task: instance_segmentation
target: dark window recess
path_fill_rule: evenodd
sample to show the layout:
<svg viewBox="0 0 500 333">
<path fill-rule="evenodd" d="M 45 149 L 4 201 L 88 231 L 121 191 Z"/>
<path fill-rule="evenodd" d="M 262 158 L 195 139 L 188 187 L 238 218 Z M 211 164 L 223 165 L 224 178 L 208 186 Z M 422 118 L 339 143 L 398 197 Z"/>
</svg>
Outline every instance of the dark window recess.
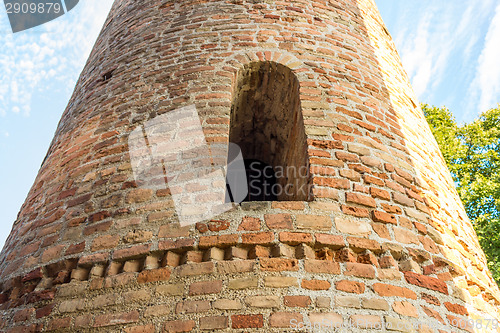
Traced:
<svg viewBox="0 0 500 333">
<path fill-rule="evenodd" d="M 298 79 L 290 68 L 274 62 L 263 61 L 247 64 L 239 71 L 234 90 L 231 112 L 229 142 L 239 146 L 245 163 L 248 193 L 244 201 L 308 201 L 312 200 L 308 162 L 309 162 L 305 130 L 300 101 L 300 85 Z M 230 189 L 228 184 L 226 198 L 234 202 Z"/>
<path fill-rule="evenodd" d="M 248 194 L 244 201 L 277 201 L 277 193 L 278 187 L 274 169 L 269 165 L 261 161 L 254 159 L 245 159 L 245 168 L 247 176 Z"/>
<path fill-rule="evenodd" d="M 113 71 L 115 70 L 112 70 L 107 72 L 102 75 L 102 80 L 105 82 L 111 79 L 113 75 Z"/>
<path fill-rule="evenodd" d="M 277 201 L 277 193 L 278 187 L 274 170 L 271 166 L 261 161 L 254 159 L 244 159 L 246 178 L 247 196 L 241 201 Z M 239 200 L 235 200 L 236 191 L 241 190 L 240 186 L 244 184 L 239 184 L 233 180 L 227 179 L 226 188 L 227 193 L 226 198 L 226 202 L 236 202 Z"/>
</svg>

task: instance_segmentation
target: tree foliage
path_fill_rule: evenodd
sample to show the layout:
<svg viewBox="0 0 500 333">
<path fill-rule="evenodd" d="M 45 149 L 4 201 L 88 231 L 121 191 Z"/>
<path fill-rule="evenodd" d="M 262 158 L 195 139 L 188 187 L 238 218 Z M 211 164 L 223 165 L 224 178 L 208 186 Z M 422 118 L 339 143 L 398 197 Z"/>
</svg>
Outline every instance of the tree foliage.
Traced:
<svg viewBox="0 0 500 333">
<path fill-rule="evenodd" d="M 478 235 L 479 241 L 487 257 L 489 267 L 496 281 L 500 284 L 500 107 L 484 112 L 473 122 L 459 126 L 450 111 L 444 107 L 440 108 L 426 105 L 421 105 L 424 113 L 441 150 L 455 182 L 457 190 Z"/>
</svg>

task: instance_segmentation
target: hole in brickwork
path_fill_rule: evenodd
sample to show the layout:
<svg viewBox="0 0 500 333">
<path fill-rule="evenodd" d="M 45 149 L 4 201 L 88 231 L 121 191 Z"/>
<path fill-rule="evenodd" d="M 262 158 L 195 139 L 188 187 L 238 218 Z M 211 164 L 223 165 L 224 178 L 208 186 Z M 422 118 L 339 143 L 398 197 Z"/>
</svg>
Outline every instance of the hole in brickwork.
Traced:
<svg viewBox="0 0 500 333">
<path fill-rule="evenodd" d="M 247 65 L 239 72 L 233 96 L 231 116 L 230 141 L 240 146 L 245 163 L 249 193 L 245 201 L 307 201 L 312 200 L 308 162 L 307 143 L 300 101 L 300 85 L 297 78 L 290 68 L 274 62 L 254 62 Z"/>
<path fill-rule="evenodd" d="M 105 82 L 111 79 L 113 76 L 114 69 L 109 71 L 108 71 L 103 74 L 102 77 L 102 81 Z"/>
</svg>

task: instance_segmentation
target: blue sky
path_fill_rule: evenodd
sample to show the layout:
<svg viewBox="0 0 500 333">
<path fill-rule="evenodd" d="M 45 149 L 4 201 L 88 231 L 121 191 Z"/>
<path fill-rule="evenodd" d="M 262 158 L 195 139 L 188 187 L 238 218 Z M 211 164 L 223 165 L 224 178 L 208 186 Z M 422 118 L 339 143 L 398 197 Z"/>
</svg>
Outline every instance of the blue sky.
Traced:
<svg viewBox="0 0 500 333">
<path fill-rule="evenodd" d="M 58 122 L 112 3 L 112 0 L 83 0 L 69 13 L 45 25 L 20 33 L 12 34 L 4 7 L 0 6 L 0 242 L 1 247 L 32 184 L 54 134 Z M 500 4 L 497 0 L 441 1 L 419 0 L 376 0 L 384 20 L 395 41 L 405 67 L 420 101 L 440 106 L 445 105 L 452 111 L 459 122 L 470 122 L 481 112 L 496 106 L 500 101 Z"/>
</svg>

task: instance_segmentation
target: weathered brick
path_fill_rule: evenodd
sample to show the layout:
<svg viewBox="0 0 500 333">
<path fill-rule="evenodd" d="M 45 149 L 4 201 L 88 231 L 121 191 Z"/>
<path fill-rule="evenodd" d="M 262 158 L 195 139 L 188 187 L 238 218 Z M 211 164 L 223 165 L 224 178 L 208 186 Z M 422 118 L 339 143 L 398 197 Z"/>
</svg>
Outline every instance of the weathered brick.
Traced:
<svg viewBox="0 0 500 333">
<path fill-rule="evenodd" d="M 253 271 L 255 265 L 255 261 L 253 260 L 238 260 L 236 261 L 226 261 L 218 262 L 217 265 L 217 272 L 223 274 L 228 274 L 245 272 L 249 272 Z"/>
<path fill-rule="evenodd" d="M 344 152 L 337 151 L 335 154 L 338 159 L 343 161 L 350 162 L 357 162 L 359 161 L 359 157 L 357 155 Z"/>
<path fill-rule="evenodd" d="M 201 317 L 200 320 L 200 326 L 199 326 L 201 330 L 213 330 L 224 329 L 228 327 L 229 326 L 229 322 L 228 317 L 224 316 L 211 316 L 209 317 Z"/>
<path fill-rule="evenodd" d="M 377 206 L 375 200 L 371 197 L 356 193 L 355 193 L 350 192 L 346 193 L 346 202 L 354 203 L 357 204 L 373 208 Z"/>
<path fill-rule="evenodd" d="M 279 235 L 279 240 L 284 243 L 292 245 L 297 245 L 303 243 L 307 244 L 311 244 L 313 240 L 312 235 L 307 233 L 291 232 L 281 232 Z"/>
<path fill-rule="evenodd" d="M 47 330 L 51 331 L 65 329 L 69 328 L 71 324 L 71 318 L 69 317 L 66 317 L 62 318 L 58 318 L 50 320 Z"/>
<path fill-rule="evenodd" d="M 372 196 L 372 197 L 384 200 L 390 200 L 391 198 L 390 194 L 388 191 L 380 189 L 373 187 L 370 188 L 370 193 Z"/>
<path fill-rule="evenodd" d="M 94 327 L 101 327 L 108 326 L 121 325 L 131 323 L 138 321 L 139 317 L 139 311 L 132 311 L 130 312 L 113 314 L 109 314 L 99 315 L 95 317 Z"/>
<path fill-rule="evenodd" d="M 29 321 L 32 316 L 35 312 L 35 309 L 33 308 L 28 308 L 22 310 L 16 311 L 13 317 L 14 322 Z"/>
<path fill-rule="evenodd" d="M 301 286 L 306 289 L 313 290 L 326 290 L 330 289 L 331 285 L 330 282 L 323 280 L 302 280 Z"/>
<path fill-rule="evenodd" d="M 55 306 L 54 304 L 51 304 L 44 306 L 36 310 L 36 316 L 34 316 L 38 319 L 48 316 L 51 314 Z"/>
<path fill-rule="evenodd" d="M 329 216 L 311 215 L 297 215 L 296 220 L 297 228 L 300 229 L 326 230 L 330 230 L 332 226 L 331 218 Z"/>
<path fill-rule="evenodd" d="M 154 325 L 140 325 L 142 326 L 137 326 L 129 327 L 124 330 L 125 333 L 153 333 L 155 332 L 155 328 Z"/>
<path fill-rule="evenodd" d="M 82 315 L 75 318 L 74 325 L 76 327 L 91 327 L 93 318 L 91 315 Z"/>
<path fill-rule="evenodd" d="M 138 283 L 144 283 L 151 282 L 168 280 L 170 277 L 171 272 L 170 268 L 166 267 L 165 268 L 161 268 L 143 271 L 139 274 L 137 279 Z"/>
<path fill-rule="evenodd" d="M 332 178 L 314 177 L 313 182 L 318 185 L 320 186 L 324 186 L 333 188 L 338 189 L 349 189 L 350 187 L 350 182 L 348 179 L 340 178 Z"/>
<path fill-rule="evenodd" d="M 409 332 L 407 328 L 413 328 L 413 326 L 412 322 L 393 317 L 388 316 L 384 316 L 385 324 L 387 328 L 393 331 L 405 332 Z"/>
<path fill-rule="evenodd" d="M 222 299 L 217 299 L 212 303 L 212 307 L 216 309 L 223 310 L 238 310 L 242 308 L 243 306 L 240 300 Z"/>
<path fill-rule="evenodd" d="M 42 262 L 45 263 L 60 257 L 65 247 L 64 245 L 56 245 L 58 246 L 54 246 L 44 251 L 41 257 Z"/>
<path fill-rule="evenodd" d="M 264 324 L 263 321 L 263 315 L 259 314 L 260 315 L 235 315 L 231 316 L 232 326 L 233 329 L 250 328 L 262 328 Z"/>
<path fill-rule="evenodd" d="M 364 264 L 368 264 L 374 266 L 378 268 L 379 266 L 379 264 L 377 258 L 373 253 L 369 252 L 366 252 L 368 253 L 358 255 L 357 260 L 358 263 Z"/>
<path fill-rule="evenodd" d="M 234 234 L 229 234 L 227 235 L 205 236 L 200 237 L 199 240 L 199 244 L 198 242 L 200 248 L 219 247 L 226 247 L 236 245 L 238 242 L 238 235 Z"/>
<path fill-rule="evenodd" d="M 295 247 L 295 257 L 298 259 L 312 259 L 316 258 L 316 254 L 314 250 L 309 246 L 305 244 L 299 244 L 299 245 Z"/>
<path fill-rule="evenodd" d="M 92 309 L 96 309 L 103 308 L 114 305 L 118 303 L 118 295 L 112 294 L 113 295 L 105 294 L 103 295 L 97 296 L 96 298 L 90 301 L 89 299 L 87 306 L 87 307 Z"/>
<path fill-rule="evenodd" d="M 196 282 L 191 284 L 189 288 L 189 295 L 199 295 L 210 294 L 219 293 L 222 289 L 222 281 L 218 280 L 219 281 L 210 281 Z"/>
<path fill-rule="evenodd" d="M 74 312 L 79 311 L 84 309 L 85 305 L 85 300 L 83 299 L 79 299 L 75 300 L 69 300 L 61 302 L 59 306 L 59 312 L 64 313 Z"/>
<path fill-rule="evenodd" d="M 249 231 L 256 231 L 260 230 L 261 226 L 261 219 L 247 216 L 243 217 L 242 221 L 238 228 L 238 231 L 244 231 L 242 230 Z"/>
<path fill-rule="evenodd" d="M 280 288 L 290 287 L 294 286 L 298 286 L 298 282 L 297 278 L 293 277 L 279 276 L 266 276 L 264 279 L 264 283 L 265 287 Z"/>
<path fill-rule="evenodd" d="M 145 302 L 150 300 L 151 298 L 151 294 L 149 290 L 147 290 L 143 289 L 143 290 L 124 292 L 122 295 L 123 303 L 128 304 L 135 302 Z"/>
<path fill-rule="evenodd" d="M 370 298 L 365 298 L 361 300 L 361 305 L 363 308 L 377 310 L 382 310 L 386 311 L 389 310 L 389 306 L 388 302 L 384 299 Z"/>
<path fill-rule="evenodd" d="M 274 240 L 274 233 L 270 232 L 263 232 L 261 233 L 248 233 L 244 234 L 241 236 L 243 245 L 244 244 L 258 244 L 262 245 L 271 244 Z"/>
<path fill-rule="evenodd" d="M 442 293 L 448 295 L 448 288 L 446 283 L 436 278 L 410 272 L 404 272 L 404 275 L 407 282 L 421 287 L 437 291 Z"/>
<path fill-rule="evenodd" d="M 41 267 L 40 267 L 36 269 L 27 274 L 22 278 L 22 282 L 32 281 L 33 280 L 37 280 L 43 278 L 43 272 Z"/>
<path fill-rule="evenodd" d="M 273 209 L 295 210 L 303 210 L 305 207 L 304 203 L 299 201 L 273 201 L 271 205 Z"/>
<path fill-rule="evenodd" d="M 311 323 L 313 325 L 321 326 L 325 321 L 329 325 L 335 327 L 341 327 L 341 326 L 343 322 L 342 316 L 336 313 L 332 313 L 324 312 L 322 313 L 309 313 L 308 316 Z"/>
<path fill-rule="evenodd" d="M 153 190 L 149 189 L 146 189 L 138 188 L 136 189 L 132 189 L 128 194 L 126 198 L 126 203 L 128 204 L 139 203 L 147 201 L 151 199 L 153 194 Z"/>
<path fill-rule="evenodd" d="M 264 217 L 266 225 L 271 229 L 291 229 L 292 227 L 292 219 L 290 214 L 266 214 Z"/>
<path fill-rule="evenodd" d="M 273 312 L 269 317 L 269 326 L 273 327 L 284 328 L 289 328 L 293 327 L 291 323 L 295 323 L 297 325 L 301 325 L 298 323 L 303 323 L 303 317 L 302 315 L 297 313 L 283 312 Z"/>
<path fill-rule="evenodd" d="M 257 277 L 248 277 L 246 278 L 232 279 L 228 281 L 228 288 L 231 289 L 240 289 L 257 288 L 259 280 Z"/>
<path fill-rule="evenodd" d="M 367 236 L 372 233 L 372 228 L 369 223 L 352 219 L 339 218 L 335 218 L 335 224 L 338 231 L 342 233 L 355 235 L 360 236 Z"/>
<path fill-rule="evenodd" d="M 189 235 L 189 227 L 181 227 L 179 223 L 169 223 L 160 227 L 158 237 L 163 238 L 171 238 L 184 237 L 188 237 Z"/>
<path fill-rule="evenodd" d="M 432 318 L 433 318 L 439 321 L 439 322 L 444 324 L 445 322 L 441 316 L 438 312 L 425 306 L 422 306 L 422 308 L 425 314 Z"/>
<path fill-rule="evenodd" d="M 335 284 L 336 289 L 339 290 L 351 293 L 361 294 L 365 292 L 365 287 L 364 283 L 354 281 L 344 280 L 340 280 L 342 281 L 337 281 Z"/>
<path fill-rule="evenodd" d="M 159 295 L 175 296 L 179 296 L 183 294 L 184 292 L 184 284 L 178 283 L 176 284 L 171 284 L 159 285 L 156 289 L 156 293 L 161 294 Z"/>
<path fill-rule="evenodd" d="M 210 301 L 202 300 L 198 300 L 194 301 L 186 301 L 177 303 L 176 308 L 175 306 L 175 311 L 177 314 L 192 313 L 197 313 L 209 311 L 211 309 L 211 305 Z"/>
<path fill-rule="evenodd" d="M 359 238 L 351 237 L 347 237 L 347 243 L 348 241 L 350 247 L 355 251 L 360 252 L 365 250 L 369 250 L 373 252 L 378 253 L 381 251 L 381 245 L 376 241 L 372 239 Z"/>
<path fill-rule="evenodd" d="M 458 317 L 451 315 L 447 315 L 447 319 L 450 326 L 458 328 L 467 330 L 468 332 L 473 333 L 474 331 L 474 325 L 467 319 Z"/>
<path fill-rule="evenodd" d="M 372 226 L 373 229 L 378 236 L 379 234 L 379 237 L 384 238 L 390 240 L 392 239 L 392 237 L 387 226 L 387 225 L 380 223 L 373 223 Z"/>
<path fill-rule="evenodd" d="M 158 245 L 158 249 L 161 250 L 190 250 L 194 247 L 195 241 L 196 240 L 192 239 L 180 238 L 182 239 L 160 241 Z"/>
<path fill-rule="evenodd" d="M 379 283 L 375 283 L 373 286 L 373 290 L 380 296 L 384 297 L 391 296 L 395 296 L 407 298 L 412 299 L 417 299 L 417 297 L 416 293 L 411 290 L 407 288 L 391 285 Z"/>
<path fill-rule="evenodd" d="M 370 212 L 368 209 L 360 207 L 343 205 L 341 207 L 343 213 L 357 217 L 369 217 L 370 213 Z"/>
<path fill-rule="evenodd" d="M 398 192 L 393 192 L 393 200 L 397 203 L 407 206 L 412 207 L 414 206 L 414 201 L 406 195 L 402 194 Z"/>
<path fill-rule="evenodd" d="M 339 262 L 356 262 L 357 258 L 355 253 L 349 248 L 345 248 L 338 251 L 335 254 L 335 260 L 337 260 Z"/>
<path fill-rule="evenodd" d="M 151 246 L 151 244 L 144 244 L 142 245 L 137 245 L 129 247 L 124 249 L 116 250 L 113 253 L 113 259 L 133 258 L 149 253 Z"/>
<path fill-rule="evenodd" d="M 250 296 L 245 298 L 245 302 L 248 306 L 252 307 L 263 308 L 278 308 L 280 305 L 280 300 L 278 296 Z"/>
<path fill-rule="evenodd" d="M 392 214 L 380 211 L 373 211 L 372 213 L 372 217 L 373 221 L 377 222 L 386 223 L 397 224 L 397 220 L 395 216 Z"/>
<path fill-rule="evenodd" d="M 295 259 L 268 258 L 267 258 L 261 258 L 260 262 L 261 266 L 261 269 L 265 271 L 298 271 L 299 267 L 298 265 L 298 261 Z"/>
<path fill-rule="evenodd" d="M 373 266 L 368 264 L 352 263 L 347 262 L 349 263 L 344 264 L 346 265 L 346 270 L 344 274 L 347 276 L 354 276 L 358 277 L 371 279 L 375 278 L 375 270 Z"/>
<path fill-rule="evenodd" d="M 159 305 L 149 306 L 144 312 L 144 317 L 148 318 L 149 317 L 163 317 L 171 313 L 172 310 L 170 305 L 162 304 L 163 305 Z"/>
<path fill-rule="evenodd" d="M 306 272 L 315 273 L 338 274 L 340 274 L 340 264 L 335 262 L 319 260 L 305 260 L 304 263 L 304 268 Z"/>
<path fill-rule="evenodd" d="M 418 317 L 417 309 L 411 303 L 404 301 L 395 301 L 392 306 L 393 310 L 398 313 L 404 316 Z"/>
<path fill-rule="evenodd" d="M 394 231 L 395 239 L 398 242 L 406 244 L 419 244 L 419 240 L 416 234 L 413 232 L 404 228 L 394 227 Z"/>
<path fill-rule="evenodd" d="M 463 306 L 458 304 L 447 302 L 444 303 L 444 304 L 448 311 L 450 311 L 460 315 L 468 316 L 469 314 L 469 313 L 466 307 Z"/>
<path fill-rule="evenodd" d="M 307 307 L 312 304 L 311 298 L 308 296 L 302 296 L 298 295 L 296 296 L 284 296 L 284 305 L 290 307 Z"/>
<path fill-rule="evenodd" d="M 127 260 L 123 265 L 123 272 L 139 272 L 142 268 L 142 261 L 140 260 Z"/>
<path fill-rule="evenodd" d="M 197 323 L 193 320 L 177 320 L 173 321 L 166 321 L 163 327 L 163 332 L 166 333 L 175 333 L 188 332 L 192 331 L 195 327 Z"/>
<path fill-rule="evenodd" d="M 345 242 L 342 236 L 338 235 L 320 234 L 316 233 L 315 235 L 316 243 L 322 245 L 330 247 L 334 249 L 338 249 L 343 247 L 345 246 Z"/>
</svg>

